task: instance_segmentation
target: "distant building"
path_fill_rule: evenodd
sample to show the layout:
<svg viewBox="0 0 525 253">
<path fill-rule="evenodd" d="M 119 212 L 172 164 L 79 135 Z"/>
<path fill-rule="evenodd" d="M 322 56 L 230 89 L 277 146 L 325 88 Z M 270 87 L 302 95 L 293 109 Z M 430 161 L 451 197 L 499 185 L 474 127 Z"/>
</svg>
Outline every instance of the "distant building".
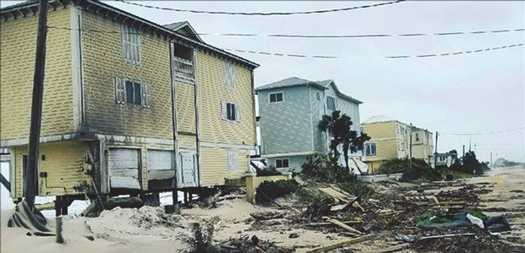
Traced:
<svg viewBox="0 0 525 253">
<path fill-rule="evenodd" d="M 362 102 L 345 94 L 341 93 L 333 80 L 311 81 L 295 77 L 282 80 L 256 88 L 259 106 L 261 138 L 261 155 L 268 160 L 268 166 L 275 166 L 278 170 L 293 171 L 300 170 L 302 163 L 306 161 L 306 157 L 315 153 L 328 153 L 330 138 L 329 133 L 320 131 L 318 126 L 324 114 L 330 114 L 335 110 L 340 110 L 342 114 L 350 116 L 353 122 L 352 130 L 360 132 L 359 106 Z M 340 162 L 344 163 L 342 155 Z"/>
<path fill-rule="evenodd" d="M 436 154 L 436 166 L 445 166 L 449 167 L 456 162 L 458 158 L 458 154 L 453 152 L 449 152 L 445 153 L 440 153 Z"/>
<path fill-rule="evenodd" d="M 365 150 L 364 162 L 368 165 L 369 173 L 374 173 L 384 161 L 396 158 L 402 159 L 411 157 L 423 160 L 430 164 L 433 164 L 433 135 L 430 131 L 403 123 L 397 120 L 391 119 L 384 116 L 375 116 L 362 123 L 363 131 L 372 138 L 365 143 Z"/>
</svg>

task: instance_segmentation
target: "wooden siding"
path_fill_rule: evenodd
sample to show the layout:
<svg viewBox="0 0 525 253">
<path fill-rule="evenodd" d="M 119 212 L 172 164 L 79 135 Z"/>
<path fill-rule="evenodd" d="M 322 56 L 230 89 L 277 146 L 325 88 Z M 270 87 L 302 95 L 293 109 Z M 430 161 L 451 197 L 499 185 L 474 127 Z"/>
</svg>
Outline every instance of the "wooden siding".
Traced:
<svg viewBox="0 0 525 253">
<path fill-rule="evenodd" d="M 88 30 L 82 34 L 82 43 L 85 93 L 86 115 L 85 127 L 92 131 L 108 134 L 173 139 L 172 118 L 172 110 L 169 42 L 164 39 L 139 31 L 140 49 L 140 65 L 126 62 L 123 57 L 123 52 L 121 24 L 111 20 L 83 11 L 82 16 L 82 28 Z M 140 105 L 128 104 L 117 104 L 115 97 L 115 77 L 131 79 L 148 85 L 150 94 L 150 107 L 146 108 Z M 108 33 L 89 32 L 90 29 L 108 31 Z"/>
<path fill-rule="evenodd" d="M 248 165 L 249 154 L 248 150 L 231 149 L 211 147 L 201 147 L 201 164 L 202 168 L 201 175 L 202 186 L 224 185 L 226 178 L 239 178 L 246 173 Z M 237 154 L 238 168 L 235 172 L 228 171 L 227 158 L 229 152 L 234 152 Z"/>
<path fill-rule="evenodd" d="M 63 141 L 65 142 L 47 143 L 42 144 L 40 148 L 39 172 L 47 172 L 47 186 L 44 178 L 38 178 L 40 192 L 40 196 L 53 196 L 82 194 L 89 189 L 83 186 L 92 186 L 91 177 L 85 173 L 88 168 L 85 164 L 88 147 L 85 142 L 75 141 Z M 27 145 L 14 148 L 15 158 L 15 190 L 14 197 L 22 197 L 22 190 L 23 170 L 22 166 L 23 155 L 27 155 Z M 42 160 L 42 156 L 45 156 L 45 160 Z"/>
<path fill-rule="evenodd" d="M 1 78 L 0 87 L 0 139 L 5 140 L 27 138 L 29 132 L 35 53 L 37 22 L 38 15 L 0 22 L 1 35 L 0 40 L 0 74 Z M 46 56 L 46 66 L 41 135 L 46 136 L 76 132 L 74 117 L 71 60 L 71 43 L 69 30 L 48 29 Z M 48 19 L 48 26 L 70 27 L 70 9 L 63 9 L 49 12 Z"/>
</svg>

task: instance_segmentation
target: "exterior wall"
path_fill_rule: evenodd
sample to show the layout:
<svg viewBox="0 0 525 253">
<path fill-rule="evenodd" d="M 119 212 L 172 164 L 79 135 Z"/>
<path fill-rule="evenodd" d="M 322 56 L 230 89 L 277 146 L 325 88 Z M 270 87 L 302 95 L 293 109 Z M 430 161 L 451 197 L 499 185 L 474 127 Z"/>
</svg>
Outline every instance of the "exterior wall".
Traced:
<svg viewBox="0 0 525 253">
<path fill-rule="evenodd" d="M 245 177 L 246 192 L 246 196 L 248 201 L 255 204 L 255 200 L 256 190 L 259 186 L 261 184 L 264 182 L 272 182 L 284 180 L 292 180 L 292 173 L 289 173 L 284 175 L 268 176 L 257 177 L 256 174 L 250 174 Z"/>
<path fill-rule="evenodd" d="M 0 87 L 0 132 L 1 140 L 7 140 L 27 138 L 29 134 L 35 54 L 37 23 L 38 16 L 29 16 L 0 22 L 1 35 L 0 40 L 0 74 L 1 78 Z M 70 133 L 76 132 L 76 122 L 73 103 L 72 66 L 70 30 L 48 29 L 46 55 L 46 64 L 41 136 L 46 136 Z M 56 11 L 50 11 L 48 17 L 48 26 L 70 27 L 70 10 L 67 8 Z"/>
<path fill-rule="evenodd" d="M 323 153 L 327 152 L 327 137 L 326 133 L 319 130 L 319 122 L 321 121 L 322 117 L 326 112 L 326 102 L 324 94 L 322 90 L 316 88 L 310 87 L 310 100 L 311 112 L 310 112 L 312 120 L 312 127 L 314 147 L 315 151 Z"/>
<path fill-rule="evenodd" d="M 201 155 L 200 154 L 201 173 L 201 186 L 225 185 L 225 179 L 241 178 L 248 170 L 249 164 L 249 151 L 241 149 L 232 149 L 220 147 L 200 147 Z M 227 158 L 229 152 L 233 152 L 237 153 L 238 167 L 237 171 L 228 171 Z"/>
<path fill-rule="evenodd" d="M 105 18 L 83 11 L 82 16 L 82 28 L 88 30 L 82 34 L 83 75 L 85 90 L 85 108 L 86 118 L 84 129 L 99 133 L 130 136 L 173 139 L 172 121 L 171 82 L 169 41 L 146 33 L 139 34 L 140 48 L 140 66 L 125 61 L 123 57 L 123 51 L 121 25 L 110 19 Z M 116 77 L 136 80 L 149 86 L 150 98 L 150 107 L 146 108 L 139 105 L 125 104 L 117 104 L 115 97 L 115 81 Z M 105 33 L 89 32 L 90 29 L 95 30 L 110 31 Z"/>
<path fill-rule="evenodd" d="M 416 128 L 412 132 L 412 156 L 415 158 L 424 160 L 428 163 L 433 163 L 433 134 L 423 129 Z M 416 139 L 416 134 L 420 135 L 419 136 L 419 140 Z"/>
<path fill-rule="evenodd" d="M 290 87 L 277 90 L 264 90 L 258 92 L 259 110 L 261 118 L 261 131 L 263 150 L 263 155 L 269 154 L 313 151 L 313 146 L 312 133 L 313 129 L 309 101 L 309 89 L 304 85 L 299 87 Z M 269 93 L 283 91 L 283 101 L 276 103 L 269 103 Z"/>
<path fill-rule="evenodd" d="M 199 125 L 199 138 L 201 142 L 206 142 L 255 146 L 255 118 L 253 104 L 254 106 L 254 93 L 252 87 L 252 71 L 234 63 L 234 88 L 230 89 L 225 86 L 225 73 L 224 68 L 225 60 L 219 58 L 197 50 L 196 62 L 197 74 L 196 72 L 198 95 Z M 222 101 L 232 102 L 240 107 L 241 118 L 239 122 L 235 122 L 222 119 L 221 106 Z"/>
<path fill-rule="evenodd" d="M 278 171 L 285 172 L 300 172 L 302 169 L 302 165 L 305 161 L 306 163 L 307 156 L 285 156 L 281 157 L 276 157 L 268 158 L 266 163 L 270 166 L 272 166 L 276 167 L 276 159 L 281 159 L 286 158 L 284 159 L 289 159 L 289 168 L 285 169 L 277 169 Z"/>
<path fill-rule="evenodd" d="M 85 173 L 90 167 L 85 164 L 88 148 L 86 142 L 76 141 L 62 141 L 64 142 L 45 143 L 41 144 L 40 151 L 39 168 L 39 172 L 47 172 L 47 185 L 45 178 L 38 177 L 39 187 L 39 196 L 53 196 L 82 194 L 90 189 L 85 186 L 92 186 L 91 177 Z M 27 145 L 14 148 L 15 165 L 15 191 L 12 197 L 22 197 L 23 187 L 23 155 L 27 155 Z M 42 160 L 42 156 L 45 156 L 45 160 Z"/>
</svg>

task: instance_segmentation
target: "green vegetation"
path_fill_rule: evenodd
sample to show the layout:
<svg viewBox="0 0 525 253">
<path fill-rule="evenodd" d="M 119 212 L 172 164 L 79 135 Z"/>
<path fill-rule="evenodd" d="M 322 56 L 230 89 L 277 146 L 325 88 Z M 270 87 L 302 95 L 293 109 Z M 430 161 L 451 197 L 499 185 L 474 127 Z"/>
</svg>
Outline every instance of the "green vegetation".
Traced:
<svg viewBox="0 0 525 253">
<path fill-rule="evenodd" d="M 264 182 L 257 187 L 257 191 L 255 196 L 255 200 L 257 204 L 265 205 L 272 204 L 274 200 L 280 197 L 283 197 L 298 190 L 299 186 L 295 182 L 287 180 L 273 181 L 275 182 L 268 181 Z"/>
<path fill-rule="evenodd" d="M 354 174 L 350 173 L 349 169 L 341 166 L 333 158 L 323 154 L 315 154 L 308 157 L 306 162 L 302 165 L 302 169 L 301 173 L 304 178 L 310 180 L 327 183 L 338 183 L 353 182 L 356 178 Z"/>
<path fill-rule="evenodd" d="M 389 174 L 400 173 L 404 173 L 408 171 L 410 167 L 410 160 L 408 159 L 401 159 L 395 158 L 397 159 L 392 159 L 388 160 L 381 165 L 378 169 L 376 173 L 377 174 Z"/>
<path fill-rule="evenodd" d="M 415 180 L 424 181 L 437 181 L 442 180 L 442 176 L 439 171 L 430 167 L 424 160 L 418 159 L 412 159 L 410 162 L 411 167 L 402 175 L 400 181 L 408 182 L 417 181 Z"/>
<path fill-rule="evenodd" d="M 368 199 L 369 197 L 375 193 L 374 188 L 370 187 L 368 183 L 366 183 L 358 181 L 355 181 L 351 183 L 346 183 L 338 184 L 339 187 L 343 190 L 353 195 L 358 196 L 364 199 Z"/>
</svg>

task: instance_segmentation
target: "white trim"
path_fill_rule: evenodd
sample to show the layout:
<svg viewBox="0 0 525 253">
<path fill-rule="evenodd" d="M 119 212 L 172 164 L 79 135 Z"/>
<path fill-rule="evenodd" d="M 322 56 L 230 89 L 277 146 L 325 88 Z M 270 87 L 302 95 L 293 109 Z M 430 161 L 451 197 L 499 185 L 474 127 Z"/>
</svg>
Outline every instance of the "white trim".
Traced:
<svg viewBox="0 0 525 253">
<path fill-rule="evenodd" d="M 278 157 L 280 158 L 275 158 L 274 160 L 275 168 L 278 169 L 289 169 L 290 167 L 290 157 Z M 286 167 L 277 167 L 277 160 L 283 160 L 281 161 L 287 160 L 288 162 L 288 166 Z"/>
<path fill-rule="evenodd" d="M 69 134 L 56 135 L 48 136 L 41 136 L 40 138 L 40 142 L 42 143 L 49 142 L 53 142 L 67 140 L 75 139 L 79 137 L 79 133 L 71 133 Z M 30 142 L 28 138 L 22 138 L 20 139 L 0 140 L 0 146 L 5 147 L 10 147 L 17 146 L 26 145 Z"/>
<path fill-rule="evenodd" d="M 155 138 L 139 137 L 129 136 L 113 135 L 95 134 L 96 138 L 99 140 L 111 141 L 116 142 L 129 142 L 134 143 L 155 144 L 160 144 L 173 146 L 173 139 L 163 139 Z"/>
<path fill-rule="evenodd" d="M 284 101 L 284 92 L 282 91 L 274 91 L 276 92 L 272 92 L 268 94 L 268 103 L 271 104 L 276 104 L 283 103 Z M 282 100 L 280 101 L 271 102 L 271 99 L 270 98 L 272 94 L 278 94 L 281 93 Z M 277 100 L 277 97 L 276 98 Z"/>
<path fill-rule="evenodd" d="M 295 156 L 302 156 L 311 155 L 317 152 L 313 151 L 307 151 L 305 152 L 297 152 L 283 153 L 271 154 L 263 155 L 260 157 L 267 158 L 286 157 Z"/>
<path fill-rule="evenodd" d="M 72 83 L 73 117 L 73 122 L 75 131 L 79 131 L 83 116 L 82 103 L 82 91 L 81 56 L 81 52 L 80 48 L 81 44 L 80 40 L 81 40 L 79 32 L 81 19 L 80 18 L 81 12 L 75 7 L 70 7 L 70 30 L 71 52 L 71 61 Z"/>
<path fill-rule="evenodd" d="M 226 148 L 231 149 L 248 149 L 246 150 L 254 149 L 255 147 L 255 145 L 250 145 L 232 144 L 219 143 L 209 142 L 200 142 L 201 146 L 204 147 Z"/>
</svg>

